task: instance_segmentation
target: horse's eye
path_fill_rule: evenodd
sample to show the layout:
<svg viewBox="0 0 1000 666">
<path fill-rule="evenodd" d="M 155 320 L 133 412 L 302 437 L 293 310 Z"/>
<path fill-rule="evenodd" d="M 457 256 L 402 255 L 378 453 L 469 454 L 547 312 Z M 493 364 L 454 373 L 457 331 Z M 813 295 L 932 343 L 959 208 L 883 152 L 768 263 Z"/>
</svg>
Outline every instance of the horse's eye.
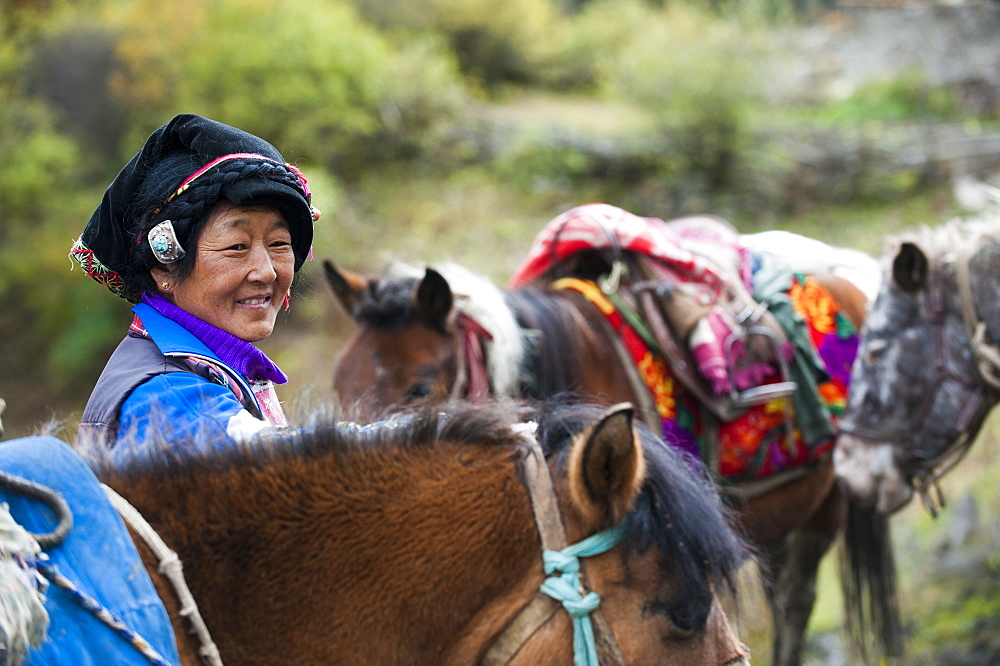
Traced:
<svg viewBox="0 0 1000 666">
<path fill-rule="evenodd" d="M 878 358 L 888 349 L 889 343 L 887 340 L 872 340 L 868 346 L 867 351 L 867 355 L 870 362 L 874 361 Z"/>
<path fill-rule="evenodd" d="M 408 401 L 414 401 L 426 397 L 430 392 L 430 387 L 427 385 L 422 383 L 418 383 L 410 386 L 405 395 L 405 399 Z"/>
<path fill-rule="evenodd" d="M 694 636 L 696 631 L 696 627 L 686 625 L 671 619 L 671 625 L 672 635 L 671 637 L 677 640 L 685 640 Z"/>
</svg>

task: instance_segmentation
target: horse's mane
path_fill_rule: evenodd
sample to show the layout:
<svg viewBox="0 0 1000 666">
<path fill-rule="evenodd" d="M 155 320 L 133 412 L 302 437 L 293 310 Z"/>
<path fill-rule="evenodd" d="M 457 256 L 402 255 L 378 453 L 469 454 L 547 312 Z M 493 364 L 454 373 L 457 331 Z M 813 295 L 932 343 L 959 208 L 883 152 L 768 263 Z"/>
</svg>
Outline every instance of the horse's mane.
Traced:
<svg viewBox="0 0 1000 666">
<path fill-rule="evenodd" d="M 337 420 L 325 411 L 320 416 L 305 418 L 312 424 L 306 428 L 269 428 L 241 443 L 226 439 L 220 447 L 220 433 L 206 432 L 179 436 L 194 440 L 182 442 L 161 430 L 156 437 L 135 445 L 127 452 L 89 447 L 80 450 L 100 478 L 106 472 L 126 481 L 153 474 L 194 474 L 238 468 L 261 468 L 289 458 L 308 459 L 326 456 L 344 456 L 367 452 L 372 454 L 389 449 L 415 450 L 444 440 L 458 445 L 469 444 L 494 447 L 518 445 L 520 440 L 510 425 L 521 421 L 521 407 L 514 403 L 479 405 L 457 402 L 449 405 L 395 412 L 379 422 L 367 425 Z"/>
<path fill-rule="evenodd" d="M 887 269 L 898 248 L 904 243 L 908 242 L 917 245 L 933 263 L 939 262 L 950 263 L 954 261 L 956 248 L 959 243 L 969 243 L 973 248 L 983 243 L 1000 244 L 1000 214 L 988 214 L 968 219 L 954 218 L 942 225 L 921 227 L 904 233 L 887 237 L 883 257 L 883 269 Z"/>
<path fill-rule="evenodd" d="M 524 397 L 538 399 L 571 391 L 578 391 L 583 384 L 579 359 L 586 357 L 580 344 L 590 329 L 579 310 L 567 297 L 529 285 L 518 289 L 507 292 L 510 309 L 514 311 L 523 328 L 531 333 L 532 345 L 520 367 L 521 390 Z"/>
<path fill-rule="evenodd" d="M 484 277 L 475 274 L 458 264 L 448 262 L 432 266 L 448 281 L 453 293 L 459 301 L 459 307 L 491 334 L 492 339 L 486 342 L 488 373 L 494 390 L 497 395 L 517 398 L 520 394 L 519 380 L 520 370 L 525 360 L 526 348 L 520 327 L 515 315 L 507 304 L 504 292 L 496 285 Z"/>
<path fill-rule="evenodd" d="M 534 285 L 506 291 L 486 279 L 453 262 L 432 266 L 446 278 L 459 303 L 459 308 L 490 332 L 492 339 L 486 343 L 488 371 L 495 395 L 537 399 L 574 390 L 582 384 L 578 359 L 584 356 L 578 345 L 587 328 L 577 308 L 567 299 Z"/>
<path fill-rule="evenodd" d="M 175 444 L 165 439 L 137 449 L 135 456 L 115 456 L 111 450 L 87 452 L 88 461 L 99 478 L 113 478 L 126 485 L 143 478 L 193 475 L 239 469 L 264 469 L 280 460 L 333 456 L 377 455 L 387 449 L 423 450 L 443 441 L 456 445 L 516 448 L 522 444 L 521 436 L 511 426 L 529 420 L 538 423 L 537 438 L 547 457 L 556 456 L 556 470 L 565 471 L 570 441 L 604 414 L 605 408 L 572 402 L 563 397 L 532 405 L 510 401 L 473 404 L 462 402 L 399 412 L 385 421 L 367 426 L 344 422 L 324 422 L 307 429 L 276 429 L 247 443 L 218 449 L 209 447 L 198 455 L 178 455 Z M 712 600 L 712 583 L 733 582 L 736 571 L 748 554 L 742 541 L 734 532 L 708 474 L 693 472 L 690 462 L 638 421 L 634 422 L 646 457 L 646 479 L 630 517 L 624 557 L 654 549 L 661 554 L 660 563 L 677 582 L 679 591 L 665 610 L 679 626 L 696 626 L 708 615 Z"/>
</svg>

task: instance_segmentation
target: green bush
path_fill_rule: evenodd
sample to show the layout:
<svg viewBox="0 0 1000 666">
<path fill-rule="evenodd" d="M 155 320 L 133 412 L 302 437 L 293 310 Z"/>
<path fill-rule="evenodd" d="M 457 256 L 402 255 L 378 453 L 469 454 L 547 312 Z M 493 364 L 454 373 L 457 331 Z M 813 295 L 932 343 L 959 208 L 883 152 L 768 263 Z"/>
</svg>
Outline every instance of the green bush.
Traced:
<svg viewBox="0 0 1000 666">
<path fill-rule="evenodd" d="M 267 138 L 292 159 L 303 159 L 349 173 L 365 166 L 371 148 L 390 157 L 409 154 L 465 100 L 455 66 L 432 40 L 409 42 L 405 48 L 395 48 L 386 37 L 361 20 L 348 4 L 318 0 L 273 2 L 261 0 L 224 0 L 195 6 L 179 20 L 185 24 L 183 30 L 172 29 L 170 39 L 149 34 L 149 13 L 163 10 L 150 4 L 113 17 L 122 32 L 119 51 L 124 65 L 115 87 L 132 108 L 137 108 L 136 123 L 145 133 L 177 112 L 195 112 L 232 124 Z"/>
</svg>

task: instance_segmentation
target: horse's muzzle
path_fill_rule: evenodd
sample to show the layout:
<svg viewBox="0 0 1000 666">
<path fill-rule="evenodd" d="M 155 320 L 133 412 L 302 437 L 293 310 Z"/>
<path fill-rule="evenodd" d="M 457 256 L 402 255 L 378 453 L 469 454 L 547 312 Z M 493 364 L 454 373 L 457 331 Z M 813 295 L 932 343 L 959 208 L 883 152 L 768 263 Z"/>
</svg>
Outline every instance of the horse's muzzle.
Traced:
<svg viewBox="0 0 1000 666">
<path fill-rule="evenodd" d="M 855 501 L 864 507 L 874 507 L 877 512 L 883 515 L 889 515 L 905 505 L 913 496 L 913 489 L 895 461 L 895 448 L 890 444 L 872 441 L 845 433 L 840 436 L 834 451 L 834 461 L 837 477 Z"/>
</svg>

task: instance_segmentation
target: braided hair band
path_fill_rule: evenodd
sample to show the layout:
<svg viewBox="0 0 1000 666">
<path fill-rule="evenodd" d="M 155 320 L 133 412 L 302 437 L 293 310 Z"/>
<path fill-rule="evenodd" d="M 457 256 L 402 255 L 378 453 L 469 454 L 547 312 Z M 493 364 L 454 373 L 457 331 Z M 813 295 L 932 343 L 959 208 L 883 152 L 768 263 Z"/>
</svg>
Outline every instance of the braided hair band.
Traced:
<svg viewBox="0 0 1000 666">
<path fill-rule="evenodd" d="M 153 218 L 168 204 L 187 190 L 196 179 L 220 164 L 235 159 L 253 159 L 266 161 L 283 166 L 292 172 L 299 182 L 307 200 L 312 197 L 306 179 L 300 170 L 288 163 L 282 163 L 257 153 L 233 153 L 218 157 L 202 167 L 186 178 L 170 196 L 152 214 Z M 186 253 L 178 240 L 171 221 L 167 219 L 157 224 L 148 231 L 147 238 L 154 257 L 161 263 L 168 264 L 183 258 Z M 321 212 L 310 203 L 310 209 L 314 223 L 319 220 Z M 135 242 L 141 244 L 141 236 Z"/>
</svg>

